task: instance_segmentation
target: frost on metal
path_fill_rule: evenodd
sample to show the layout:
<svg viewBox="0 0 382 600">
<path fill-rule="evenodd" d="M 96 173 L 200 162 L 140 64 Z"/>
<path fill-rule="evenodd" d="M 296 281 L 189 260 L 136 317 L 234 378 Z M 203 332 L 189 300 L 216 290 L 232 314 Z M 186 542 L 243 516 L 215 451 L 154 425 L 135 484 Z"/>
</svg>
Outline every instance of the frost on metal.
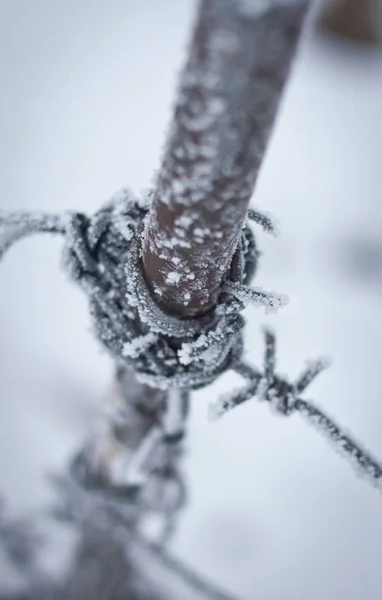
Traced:
<svg viewBox="0 0 382 600">
<path fill-rule="evenodd" d="M 183 318 L 201 314 L 216 305 L 221 283 L 230 265 L 240 231 L 247 214 L 247 206 L 253 191 L 280 99 L 296 49 L 308 3 L 300 0 L 265 1 L 261 0 L 205 0 L 201 6 L 190 48 L 189 57 L 181 76 L 175 109 L 163 158 L 153 195 L 153 202 L 146 220 L 143 244 L 143 260 L 146 279 L 158 302 L 166 311 Z M 273 231 L 272 222 L 262 215 L 258 221 L 264 228 Z M 254 212 L 250 211 L 247 216 L 253 219 Z"/>
<path fill-rule="evenodd" d="M 158 392 L 163 390 L 167 408 L 164 415 L 140 432 L 127 471 L 118 460 L 115 468 L 126 485 L 140 486 L 154 468 L 151 462 L 165 438 L 182 433 L 182 417 L 174 408 L 174 399 L 185 392 L 207 385 L 227 370 L 237 371 L 247 382 L 242 389 L 224 396 L 210 407 L 210 417 L 215 418 L 254 397 L 268 402 L 276 412 L 286 415 L 299 412 L 312 422 L 363 470 L 366 476 L 375 482 L 382 482 L 382 469 L 367 453 L 319 409 L 299 397 L 328 363 L 322 360 L 309 364 L 294 384 L 275 373 L 275 336 L 269 331 L 265 331 L 265 357 L 263 369 L 256 369 L 243 362 L 243 335 L 245 322 L 241 312 L 249 304 L 263 307 L 269 313 L 286 304 L 284 295 L 247 286 L 256 269 L 258 254 L 253 233 L 248 224 L 243 228 L 229 268 L 223 280 L 215 309 L 200 318 L 178 319 L 162 312 L 149 290 L 142 272 L 141 249 L 144 223 L 149 208 L 139 203 L 128 191 L 123 191 L 92 217 L 77 213 L 62 217 L 22 213 L 9 215 L 0 213 L 0 228 L 5 231 L 4 242 L 0 244 L 0 253 L 22 237 L 39 231 L 62 234 L 65 239 L 65 264 L 73 278 L 88 295 L 97 336 L 122 368 L 133 368 L 138 381 Z M 247 217 L 272 232 L 271 221 L 252 210 Z"/>
<path fill-rule="evenodd" d="M 148 288 L 141 269 L 141 245 L 143 225 L 148 209 L 139 204 L 127 190 L 119 193 L 103 208 L 90 218 L 80 213 L 74 213 L 63 217 L 22 213 L 8 216 L 0 213 L 0 227 L 4 232 L 4 243 L 0 243 L 0 252 L 10 247 L 11 243 L 34 232 L 47 231 L 63 235 L 65 239 L 65 265 L 73 278 L 88 295 L 97 335 L 119 364 L 132 365 L 139 379 L 154 388 L 165 389 L 178 388 L 190 390 L 210 383 L 221 373 L 227 370 L 242 351 L 242 333 L 244 321 L 240 313 L 248 303 L 264 307 L 267 311 L 282 306 L 284 302 L 282 295 L 249 288 L 245 283 L 255 270 L 258 256 L 253 234 L 248 226 L 242 230 L 232 266 L 224 279 L 216 309 L 197 319 L 177 319 L 162 312 Z M 265 220 L 259 213 L 255 213 L 261 223 Z M 171 285 L 175 284 L 177 279 L 173 275 Z M 9 225 L 13 236 L 7 235 Z"/>
<path fill-rule="evenodd" d="M 285 416 L 289 416 L 296 412 L 300 414 L 322 434 L 329 440 L 335 450 L 347 459 L 358 475 L 366 479 L 372 486 L 382 489 L 382 465 L 348 433 L 321 409 L 311 402 L 299 397 L 304 392 L 322 370 L 328 367 L 331 361 L 327 358 L 309 362 L 296 381 L 292 383 L 275 373 L 276 359 L 276 340 L 274 334 L 268 328 L 264 332 L 265 338 L 265 352 L 263 368 L 259 370 L 239 361 L 235 369 L 246 381 L 246 385 L 239 389 L 224 395 L 209 405 L 209 419 L 215 421 L 234 408 L 254 398 L 268 402 L 274 412 Z"/>
<path fill-rule="evenodd" d="M 254 368 L 243 362 L 244 307 L 251 305 L 273 312 L 288 302 L 284 295 L 249 286 L 257 267 L 258 253 L 249 220 L 273 235 L 276 227 L 268 216 L 246 207 L 253 191 L 282 92 L 301 31 L 308 3 L 303 0 L 203 0 L 188 60 L 180 81 L 178 100 L 156 185 L 152 193 L 141 204 L 125 189 L 91 217 L 77 212 L 62 216 L 33 213 L 0 214 L 0 257 L 16 242 L 31 234 L 43 232 L 62 235 L 65 242 L 65 265 L 70 274 L 88 296 L 97 337 L 117 362 L 118 393 L 105 423 L 72 461 L 70 478 L 56 482 L 63 502 L 56 514 L 63 520 L 75 521 L 83 535 L 77 558 L 85 564 L 85 571 L 74 568 L 69 587 L 70 598 L 101 598 L 97 583 L 106 581 L 105 570 L 119 568 L 122 586 L 118 597 L 138 597 L 137 591 L 122 587 L 132 581 L 128 550 L 146 566 L 150 557 L 150 577 L 159 564 L 180 575 L 181 583 L 199 592 L 198 598 L 227 599 L 225 595 L 209 587 L 161 550 L 173 529 L 175 518 L 185 501 L 185 490 L 178 466 L 190 391 L 209 384 L 229 369 L 237 372 L 245 381 L 243 387 L 219 399 L 210 409 L 210 418 L 216 418 L 254 397 L 269 402 L 274 411 L 286 416 L 298 411 L 320 429 L 374 484 L 381 485 L 382 469 L 374 459 L 317 407 L 300 396 L 326 364 L 323 360 L 310 364 L 294 384 L 275 373 L 275 339 L 271 331 L 265 333 L 265 358 L 263 368 Z M 13 528 L 7 542 L 7 529 L 0 524 L 0 544 L 13 561 L 18 558 L 17 529 Z M 147 541 L 147 518 L 158 518 L 161 526 L 154 545 Z M 161 598 L 150 590 L 145 597 Z M 183 590 L 173 597 L 187 598 Z M 100 553 L 95 561 L 94 549 Z"/>
</svg>

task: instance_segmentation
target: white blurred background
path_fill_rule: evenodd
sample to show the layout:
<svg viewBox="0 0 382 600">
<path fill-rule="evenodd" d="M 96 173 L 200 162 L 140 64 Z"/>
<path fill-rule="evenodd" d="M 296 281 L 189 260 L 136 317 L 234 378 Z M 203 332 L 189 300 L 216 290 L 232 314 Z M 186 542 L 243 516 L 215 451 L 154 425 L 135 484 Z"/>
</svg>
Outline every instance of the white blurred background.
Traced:
<svg viewBox="0 0 382 600">
<path fill-rule="evenodd" d="M 294 377 L 307 359 L 329 354 L 334 365 L 313 384 L 308 394 L 382 459 L 382 315 L 382 169 L 382 50 L 323 40 L 308 32 L 299 54 L 252 204 L 278 217 L 282 235 L 275 240 L 258 234 L 264 256 L 255 284 L 289 294 L 290 304 L 276 316 L 266 316 L 261 309 L 248 310 L 247 359 L 259 364 L 262 356 L 261 324 L 269 323 L 278 333 L 279 370 Z M 151 185 L 159 160 L 196 4 L 193 0 L 134 1 L 130 0 L 0 0 L 0 210 L 35 209 L 56 212 L 72 209 L 93 212 L 118 189 L 126 185 L 138 193 Z M 240 381 L 227 374 L 212 387 L 194 394 L 186 463 L 190 500 L 171 545 L 171 551 L 224 588 L 245 600 L 380 600 L 382 591 L 382 495 L 355 476 L 351 469 L 298 415 L 285 420 L 270 413 L 268 406 L 248 403 L 213 425 L 207 421 L 208 402 Z M 14 247 L 0 265 L 0 489 L 17 515 L 39 507 L 51 496 L 45 473 L 62 470 L 70 456 L 97 423 L 113 376 L 113 364 L 92 336 L 86 298 L 69 281 L 60 268 L 61 239 L 35 237 Z"/>
</svg>

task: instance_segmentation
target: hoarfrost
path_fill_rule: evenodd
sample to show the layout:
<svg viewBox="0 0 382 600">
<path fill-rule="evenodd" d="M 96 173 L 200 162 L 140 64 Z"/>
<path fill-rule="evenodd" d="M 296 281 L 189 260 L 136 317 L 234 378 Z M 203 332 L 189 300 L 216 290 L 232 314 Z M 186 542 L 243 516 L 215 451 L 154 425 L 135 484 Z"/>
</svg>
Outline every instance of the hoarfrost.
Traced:
<svg viewBox="0 0 382 600">
<path fill-rule="evenodd" d="M 212 382 L 227 369 L 233 369 L 246 380 L 244 387 L 221 398 L 209 408 L 209 418 L 216 418 L 254 397 L 268 402 L 275 411 L 285 416 L 298 412 L 318 427 L 371 483 L 382 488 L 382 469 L 378 462 L 320 409 L 299 397 L 322 370 L 328 366 L 328 360 L 323 359 L 310 363 L 293 384 L 275 372 L 275 338 L 273 332 L 265 331 L 266 346 L 263 372 L 242 362 L 243 341 L 242 336 L 244 321 L 239 312 L 247 305 L 264 306 L 268 312 L 285 305 L 287 300 L 285 296 L 258 288 L 251 288 L 241 282 L 256 264 L 257 249 L 247 227 L 243 230 L 240 244 L 231 265 L 232 280 L 226 277 L 222 286 L 223 293 L 214 311 L 196 319 L 179 320 L 164 314 L 151 296 L 141 270 L 140 226 L 147 212 L 125 192 L 115 203 L 111 202 L 90 218 L 78 213 L 61 216 L 36 213 L 0 214 L 0 227 L 3 233 L 0 251 L 4 252 L 19 239 L 37 232 L 59 233 L 65 237 L 65 262 L 73 278 L 78 282 L 89 297 L 97 335 L 117 360 L 124 360 L 133 365 L 138 379 L 158 389 L 168 390 L 177 388 L 189 390 Z M 129 462 L 128 480 L 137 483 L 144 479 L 148 460 L 164 432 L 153 429 L 142 443 L 133 463 Z M 170 271 L 167 276 L 169 285 L 176 285 L 182 277 L 178 271 Z M 264 216 L 255 213 L 255 221 L 269 231 L 271 226 Z M 168 341 L 172 337 L 178 340 L 179 349 L 175 350 Z M 185 266 L 184 277 L 193 281 L 193 273 Z M 183 295 L 183 301 L 188 302 L 190 298 L 188 289 Z M 120 290 L 125 275 L 126 294 Z M 169 406 L 171 419 L 176 416 L 169 402 Z M 163 292 L 154 286 L 154 294 Z M 195 285 L 201 285 L 195 276 Z M 188 227 L 194 221 L 188 220 Z"/>
<path fill-rule="evenodd" d="M 166 277 L 166 283 L 168 283 L 170 285 L 175 285 L 179 282 L 181 277 L 180 273 L 174 271 L 169 273 L 168 273 Z"/>
<path fill-rule="evenodd" d="M 250 304 L 257 306 L 264 306 L 266 314 L 275 313 L 278 309 L 287 305 L 289 301 L 288 296 L 272 291 L 269 292 L 264 290 L 260 287 L 255 287 L 251 288 L 247 286 L 231 282 L 225 282 L 222 289 L 230 294 L 240 301 L 244 308 Z"/>
<path fill-rule="evenodd" d="M 124 343 L 122 351 L 123 356 L 133 358 L 135 358 L 144 352 L 148 348 L 157 341 L 158 337 L 155 333 L 150 332 L 148 334 L 134 338 L 134 339 L 128 342 Z"/>
</svg>

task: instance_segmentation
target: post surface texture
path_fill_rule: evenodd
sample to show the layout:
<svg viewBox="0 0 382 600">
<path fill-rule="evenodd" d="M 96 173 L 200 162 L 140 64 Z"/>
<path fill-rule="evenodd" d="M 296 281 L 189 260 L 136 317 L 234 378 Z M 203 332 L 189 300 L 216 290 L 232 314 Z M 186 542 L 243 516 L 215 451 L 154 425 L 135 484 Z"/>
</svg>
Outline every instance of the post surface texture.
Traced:
<svg viewBox="0 0 382 600">
<path fill-rule="evenodd" d="M 177 103 L 144 234 L 143 247 L 144 276 L 162 310 L 181 318 L 203 314 L 216 303 L 220 284 L 231 261 L 254 187 L 281 96 L 300 35 L 308 4 L 303 0 L 254 1 L 234 0 L 202 0 L 187 63 L 182 73 Z"/>
</svg>

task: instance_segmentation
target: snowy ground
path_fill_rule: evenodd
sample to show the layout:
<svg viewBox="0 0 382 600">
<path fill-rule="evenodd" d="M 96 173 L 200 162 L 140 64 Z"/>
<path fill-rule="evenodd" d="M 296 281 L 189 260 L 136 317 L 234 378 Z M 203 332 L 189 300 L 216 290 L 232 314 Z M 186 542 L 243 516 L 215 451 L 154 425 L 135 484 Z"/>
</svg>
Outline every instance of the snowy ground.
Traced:
<svg viewBox="0 0 382 600">
<path fill-rule="evenodd" d="M 258 363 L 262 353 L 261 324 L 270 323 L 278 330 L 280 371 L 295 376 L 307 358 L 331 354 L 335 363 L 311 388 L 308 393 L 382 459 L 382 411 L 380 373 L 382 350 L 382 207 L 380 194 L 382 142 L 382 55 L 306 40 L 289 88 L 255 196 L 255 205 L 276 214 L 283 233 L 276 241 L 260 237 L 265 254 L 256 284 L 287 293 L 292 301 L 276 318 L 255 309 L 248 310 L 247 358 Z M 0 0 L 0 209 L 81 210 L 91 212 L 124 184 L 138 192 L 149 186 L 159 159 L 195 3 L 191 0 L 136 3 L 128 0 L 100 1 Z M 229 591 L 248 600 L 377 600 L 381 597 L 382 495 L 366 485 L 298 415 L 287 420 L 272 415 L 266 405 L 247 404 L 213 425 L 207 421 L 207 404 L 217 393 L 238 384 L 227 374 L 218 384 L 194 395 L 187 466 L 191 500 L 172 545 L 174 552 Z M 61 468 L 95 422 L 112 377 L 111 361 L 92 338 L 86 300 L 59 269 L 61 241 L 38 237 L 15 247 L 0 267 L 0 486 L 17 513 L 37 508 L 50 495 L 43 473 Z"/>
</svg>

